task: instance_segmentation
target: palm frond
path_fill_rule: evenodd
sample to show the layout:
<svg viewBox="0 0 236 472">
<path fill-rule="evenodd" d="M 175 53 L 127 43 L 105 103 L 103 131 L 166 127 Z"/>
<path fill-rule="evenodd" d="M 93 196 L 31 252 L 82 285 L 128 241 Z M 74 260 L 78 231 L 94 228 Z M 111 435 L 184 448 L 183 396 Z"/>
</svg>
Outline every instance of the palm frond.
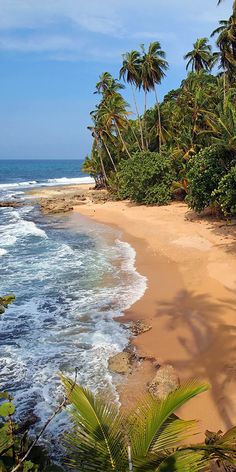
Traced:
<svg viewBox="0 0 236 472">
<path fill-rule="evenodd" d="M 66 389 L 67 394 L 72 407 L 69 413 L 74 425 L 73 430 L 66 435 L 65 440 L 71 457 L 69 463 L 72 468 L 78 468 L 78 464 L 84 464 L 83 470 L 86 470 L 85 466 L 91 470 L 116 470 L 118 465 L 124 464 L 124 440 L 121 425 L 122 417 L 118 414 L 117 407 L 110 403 L 105 402 L 101 399 L 97 398 L 88 390 L 77 385 L 71 390 L 73 383 L 69 378 L 62 377 L 62 381 Z"/>
<path fill-rule="evenodd" d="M 204 451 L 197 451 L 185 450 L 183 451 L 179 450 L 174 453 L 166 458 L 160 465 L 156 470 L 156 472 L 200 472 L 201 470 L 205 470 L 207 462 L 205 456 Z"/>
<path fill-rule="evenodd" d="M 132 430 L 130 434 L 132 447 L 137 457 L 142 455 L 145 456 L 154 448 L 160 434 L 165 426 L 165 422 L 169 420 L 175 412 L 179 408 L 192 398 L 199 394 L 208 390 L 209 386 L 207 383 L 201 383 L 196 381 L 192 381 L 184 384 L 176 390 L 169 394 L 167 398 L 161 401 L 157 401 L 149 395 L 144 398 L 137 407 L 133 415 L 130 419 L 132 427 Z M 173 426 L 172 433 L 175 431 Z M 176 441 L 177 439 L 177 430 L 176 432 Z M 180 429 L 180 424 L 177 425 Z"/>
</svg>

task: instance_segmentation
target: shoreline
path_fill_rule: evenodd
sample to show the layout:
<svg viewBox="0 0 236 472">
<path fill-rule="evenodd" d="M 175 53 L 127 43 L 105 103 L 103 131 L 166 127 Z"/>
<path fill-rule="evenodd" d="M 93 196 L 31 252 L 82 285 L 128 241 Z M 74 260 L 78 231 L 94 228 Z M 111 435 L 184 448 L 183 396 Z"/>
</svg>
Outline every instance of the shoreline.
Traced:
<svg viewBox="0 0 236 472">
<path fill-rule="evenodd" d="M 151 381 L 155 374 L 155 368 L 148 358 L 154 359 L 161 364 L 171 364 L 177 372 L 181 382 L 193 377 L 208 381 L 212 384 L 212 389 L 193 400 L 180 411 L 181 416 L 188 419 L 196 418 L 200 420 L 200 431 L 207 429 L 214 431 L 227 429 L 236 424 L 236 315 L 236 254 L 235 229 L 219 222 L 215 222 L 210 218 L 201 219 L 188 210 L 184 203 L 174 203 L 165 207 L 142 207 L 123 202 L 92 203 L 87 201 L 84 205 L 75 205 L 74 210 L 101 223 L 116 227 L 122 231 L 122 240 L 126 241 L 136 250 L 136 270 L 148 278 L 148 287 L 143 297 L 136 302 L 119 321 L 123 323 L 133 320 L 142 320 L 152 326 L 152 330 L 133 338 L 132 343 L 145 360 L 128 375 L 128 380 L 120 389 L 121 401 L 127 406 L 134 402 L 140 394 L 145 392 L 147 383 Z M 64 189 L 60 188 L 60 196 L 64 195 Z M 43 188 L 41 195 L 46 194 Z"/>
</svg>

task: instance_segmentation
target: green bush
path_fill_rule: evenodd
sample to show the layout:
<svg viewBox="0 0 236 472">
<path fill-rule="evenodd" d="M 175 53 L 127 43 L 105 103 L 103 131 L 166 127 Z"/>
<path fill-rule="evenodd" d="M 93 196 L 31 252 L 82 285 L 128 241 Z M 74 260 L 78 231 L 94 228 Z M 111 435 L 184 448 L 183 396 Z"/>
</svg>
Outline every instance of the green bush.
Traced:
<svg viewBox="0 0 236 472">
<path fill-rule="evenodd" d="M 217 189 L 222 178 L 229 170 L 232 162 L 232 155 L 225 148 L 218 146 L 212 146 L 204 149 L 190 159 L 188 166 L 189 170 L 187 176 L 189 184 L 188 187 L 188 194 L 186 201 L 191 208 L 198 212 L 211 205 L 216 203 L 216 200 L 214 192 Z"/>
<path fill-rule="evenodd" d="M 118 198 L 125 199 L 129 199 L 134 202 L 149 205 L 155 204 L 160 205 L 165 205 L 169 203 L 171 199 L 171 186 L 175 176 L 172 165 L 172 162 L 169 156 L 147 151 L 143 151 L 134 154 L 130 160 L 121 161 L 116 179 L 117 193 Z"/>
<path fill-rule="evenodd" d="M 224 176 L 221 180 L 219 184 L 218 189 L 213 192 L 213 195 L 216 199 L 222 211 L 225 216 L 231 216 L 236 214 L 236 166 L 231 168 L 230 172 Z"/>
</svg>

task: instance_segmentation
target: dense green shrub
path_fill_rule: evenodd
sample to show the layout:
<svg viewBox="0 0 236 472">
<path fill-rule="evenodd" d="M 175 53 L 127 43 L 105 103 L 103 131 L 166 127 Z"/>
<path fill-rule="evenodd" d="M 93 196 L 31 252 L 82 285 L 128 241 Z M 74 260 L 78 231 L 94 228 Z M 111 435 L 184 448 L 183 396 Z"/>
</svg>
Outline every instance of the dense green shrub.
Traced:
<svg viewBox="0 0 236 472">
<path fill-rule="evenodd" d="M 225 148 L 218 146 L 212 146 L 204 149 L 190 159 L 188 166 L 189 170 L 187 175 L 189 183 L 188 188 L 188 195 L 186 199 L 189 206 L 196 211 L 200 211 L 216 202 L 214 191 L 217 189 L 222 178 L 229 170 L 232 162 L 232 155 Z"/>
<path fill-rule="evenodd" d="M 228 174 L 225 175 L 221 180 L 219 184 L 218 189 L 213 192 L 213 195 L 216 199 L 222 211 L 225 216 L 231 216 L 236 214 L 236 166 L 231 168 Z"/>
<path fill-rule="evenodd" d="M 125 160 L 120 163 L 117 178 L 117 194 L 120 199 L 129 199 L 132 201 L 143 204 L 151 204 L 164 205 L 169 203 L 171 198 L 171 185 L 175 176 L 171 160 L 168 156 L 148 151 L 142 151 L 134 154 L 130 160 Z"/>
</svg>

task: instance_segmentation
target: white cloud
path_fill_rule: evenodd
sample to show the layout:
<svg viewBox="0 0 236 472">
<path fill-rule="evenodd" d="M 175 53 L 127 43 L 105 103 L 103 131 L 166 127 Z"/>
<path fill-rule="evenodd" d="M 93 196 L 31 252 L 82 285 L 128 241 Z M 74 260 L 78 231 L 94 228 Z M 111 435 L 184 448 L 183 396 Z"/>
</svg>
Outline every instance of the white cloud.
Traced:
<svg viewBox="0 0 236 472">
<path fill-rule="evenodd" d="M 62 22 L 69 22 L 94 33 L 115 34 L 120 33 L 122 29 L 118 14 L 116 13 L 115 4 L 117 4 L 117 0 L 114 0 L 114 6 L 112 1 L 104 0 L 100 2 L 97 0 L 89 0 L 86 2 L 82 0 L 0 0 L 0 29 L 35 28 L 41 28 L 50 25 Z"/>
<path fill-rule="evenodd" d="M 114 61 L 118 56 L 118 52 L 133 47 L 134 41 L 140 42 L 145 41 L 159 40 L 171 45 L 170 51 L 173 56 L 177 48 L 185 50 L 188 40 L 185 31 L 192 32 L 189 42 L 191 43 L 195 34 L 206 36 L 219 18 L 227 17 L 231 10 L 231 0 L 225 0 L 220 7 L 216 6 L 217 0 L 160 0 L 134 0 L 0 0 L 0 49 L 8 51 L 54 53 L 51 57 L 72 60 L 85 56 L 85 47 L 87 58 Z"/>
<path fill-rule="evenodd" d="M 41 52 L 64 51 L 73 51 L 82 49 L 84 46 L 84 42 L 80 42 L 72 38 L 61 35 L 32 35 L 25 38 L 14 37 L 8 36 L 0 38 L 0 50 L 12 51 L 25 52 Z"/>
</svg>

